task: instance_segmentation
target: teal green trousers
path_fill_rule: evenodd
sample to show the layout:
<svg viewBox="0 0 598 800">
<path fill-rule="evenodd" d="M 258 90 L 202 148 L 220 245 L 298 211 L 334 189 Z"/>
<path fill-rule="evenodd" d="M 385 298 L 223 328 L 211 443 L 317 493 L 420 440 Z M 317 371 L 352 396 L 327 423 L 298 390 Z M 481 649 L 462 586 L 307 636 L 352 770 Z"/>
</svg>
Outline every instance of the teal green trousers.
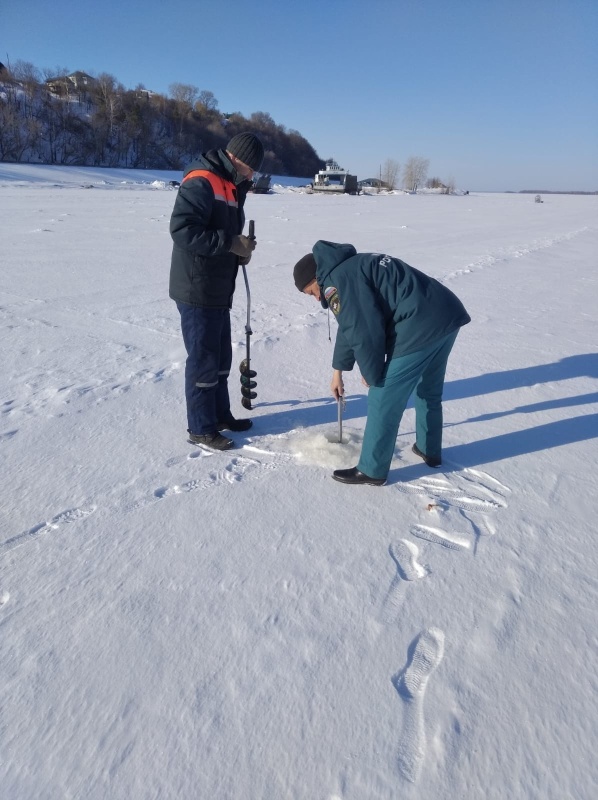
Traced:
<svg viewBox="0 0 598 800">
<path fill-rule="evenodd" d="M 407 355 L 394 358 L 387 363 L 383 377 L 378 385 L 369 387 L 367 418 L 361 454 L 357 468 L 371 478 L 385 478 L 389 471 L 401 419 L 410 397 L 415 390 L 416 438 L 417 447 L 427 456 L 440 458 L 442 446 L 442 395 L 448 358 L 457 336 L 458 331 L 446 336 L 423 349 Z"/>
</svg>

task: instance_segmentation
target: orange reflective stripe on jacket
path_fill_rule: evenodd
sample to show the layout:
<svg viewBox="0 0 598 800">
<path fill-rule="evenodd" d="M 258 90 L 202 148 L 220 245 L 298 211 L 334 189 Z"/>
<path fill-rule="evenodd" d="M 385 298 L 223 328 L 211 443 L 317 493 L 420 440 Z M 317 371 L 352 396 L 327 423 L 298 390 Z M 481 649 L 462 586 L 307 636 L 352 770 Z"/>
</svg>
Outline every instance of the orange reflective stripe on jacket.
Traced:
<svg viewBox="0 0 598 800">
<path fill-rule="evenodd" d="M 210 184 L 214 193 L 214 199 L 225 202 L 229 205 L 237 208 L 238 206 L 234 184 L 222 178 L 207 170 L 193 170 L 184 177 L 182 183 L 192 178 L 201 177 L 206 179 Z"/>
</svg>

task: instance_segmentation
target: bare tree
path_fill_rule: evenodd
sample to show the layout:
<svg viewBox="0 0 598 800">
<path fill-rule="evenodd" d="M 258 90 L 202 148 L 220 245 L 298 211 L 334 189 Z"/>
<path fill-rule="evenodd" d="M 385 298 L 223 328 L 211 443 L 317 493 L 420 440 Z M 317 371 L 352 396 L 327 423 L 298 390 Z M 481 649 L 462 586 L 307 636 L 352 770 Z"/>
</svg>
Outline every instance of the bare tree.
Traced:
<svg viewBox="0 0 598 800">
<path fill-rule="evenodd" d="M 392 190 L 396 188 L 397 179 L 400 172 L 400 163 L 393 159 L 387 159 L 381 171 L 381 181 L 385 184 L 387 188 Z"/>
<path fill-rule="evenodd" d="M 91 118 L 91 122 L 94 133 L 95 164 L 113 166 L 116 157 L 115 150 L 119 133 L 119 125 L 122 115 L 122 87 L 113 76 L 107 73 L 101 73 L 95 81 L 92 90 L 94 102 L 94 111 Z"/>
<path fill-rule="evenodd" d="M 432 177 L 427 180 L 425 185 L 427 189 L 432 189 L 445 188 L 445 184 L 444 184 L 439 177 Z"/>
<path fill-rule="evenodd" d="M 30 62 L 28 62 L 18 59 L 11 68 L 12 76 L 18 81 L 25 85 L 38 85 L 41 79 L 41 72 Z"/>
<path fill-rule="evenodd" d="M 407 161 L 404 168 L 403 179 L 403 185 L 408 191 L 416 192 L 419 186 L 425 181 L 429 165 L 429 159 L 425 159 L 421 157 L 412 156 Z"/>
<path fill-rule="evenodd" d="M 24 129 L 23 120 L 16 105 L 8 102 L 2 102 L 0 105 L 0 160 L 15 161 L 21 161 L 28 145 Z"/>
<path fill-rule="evenodd" d="M 42 71 L 42 75 L 45 81 L 50 80 L 54 78 L 62 77 L 66 77 L 71 71 L 68 67 L 57 66 L 53 68 L 44 68 Z"/>
<path fill-rule="evenodd" d="M 199 92 L 196 86 L 179 83 L 172 83 L 169 88 L 174 104 L 175 136 L 171 145 L 176 152 L 175 158 L 178 160 L 184 160 L 186 147 L 185 138 L 192 120 L 192 116 L 194 108 Z"/>
<path fill-rule="evenodd" d="M 179 103 L 187 106 L 192 109 L 199 95 L 199 91 L 196 86 L 179 83 L 174 83 L 169 86 L 169 90 L 172 98 Z"/>
<path fill-rule="evenodd" d="M 215 96 L 211 91 L 207 90 L 202 90 L 199 94 L 196 105 L 201 107 L 197 110 L 216 111 L 218 108 L 218 102 Z"/>
</svg>

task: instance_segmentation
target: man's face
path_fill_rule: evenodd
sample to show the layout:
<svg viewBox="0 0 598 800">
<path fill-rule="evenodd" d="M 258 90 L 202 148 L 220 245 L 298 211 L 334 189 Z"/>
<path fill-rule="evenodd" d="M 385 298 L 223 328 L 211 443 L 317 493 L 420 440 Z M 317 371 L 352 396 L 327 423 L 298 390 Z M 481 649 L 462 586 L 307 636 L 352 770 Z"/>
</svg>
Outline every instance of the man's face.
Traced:
<svg viewBox="0 0 598 800">
<path fill-rule="evenodd" d="M 319 302 L 320 300 L 320 288 L 315 278 L 303 289 L 303 293 L 312 296 Z"/>
<path fill-rule="evenodd" d="M 235 156 L 230 153 L 227 153 L 238 174 L 247 180 L 252 180 L 254 174 L 254 170 L 239 159 Z"/>
</svg>

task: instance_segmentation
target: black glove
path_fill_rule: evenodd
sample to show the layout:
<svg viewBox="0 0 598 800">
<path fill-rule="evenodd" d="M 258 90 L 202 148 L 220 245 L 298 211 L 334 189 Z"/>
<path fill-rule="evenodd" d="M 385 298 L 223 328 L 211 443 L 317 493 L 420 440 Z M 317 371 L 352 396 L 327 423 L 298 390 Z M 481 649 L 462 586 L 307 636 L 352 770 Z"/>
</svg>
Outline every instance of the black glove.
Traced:
<svg viewBox="0 0 598 800">
<path fill-rule="evenodd" d="M 251 258 L 251 253 L 249 256 L 243 257 L 239 257 L 238 260 L 240 266 L 245 266 L 250 262 Z"/>
<path fill-rule="evenodd" d="M 244 235 L 238 235 L 233 237 L 230 249 L 230 251 L 242 258 L 252 257 L 251 255 L 256 246 L 256 241 Z"/>
</svg>

